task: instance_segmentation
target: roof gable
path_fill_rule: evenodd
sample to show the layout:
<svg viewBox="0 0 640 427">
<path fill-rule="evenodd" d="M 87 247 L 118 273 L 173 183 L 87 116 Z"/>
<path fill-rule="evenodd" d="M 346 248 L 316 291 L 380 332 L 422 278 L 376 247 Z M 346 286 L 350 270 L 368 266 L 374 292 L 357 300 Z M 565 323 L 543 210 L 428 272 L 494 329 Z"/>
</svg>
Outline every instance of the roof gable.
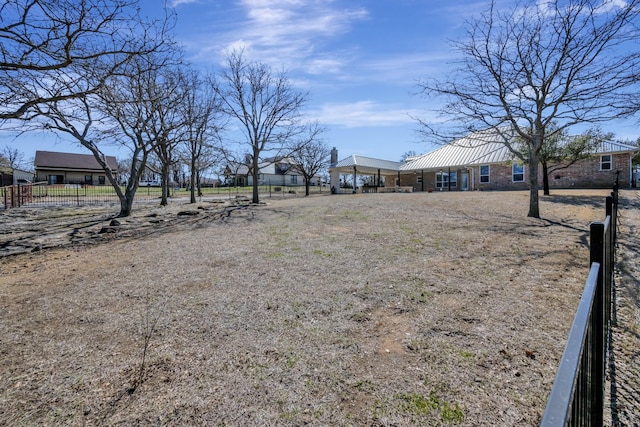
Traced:
<svg viewBox="0 0 640 427">
<path fill-rule="evenodd" d="M 615 141 L 602 141 L 596 148 L 594 154 L 616 153 L 625 152 L 640 152 L 640 147 L 627 144 Z"/>
</svg>

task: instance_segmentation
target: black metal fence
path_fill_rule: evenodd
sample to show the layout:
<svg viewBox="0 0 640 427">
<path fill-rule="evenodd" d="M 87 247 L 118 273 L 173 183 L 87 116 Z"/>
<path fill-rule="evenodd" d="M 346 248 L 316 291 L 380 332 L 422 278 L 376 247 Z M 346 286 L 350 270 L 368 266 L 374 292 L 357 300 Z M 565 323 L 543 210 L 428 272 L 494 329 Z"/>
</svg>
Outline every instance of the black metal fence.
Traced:
<svg viewBox="0 0 640 427">
<path fill-rule="evenodd" d="M 610 197 L 606 197 L 606 216 L 603 222 L 593 222 L 590 226 L 590 269 L 583 293 L 556 376 L 541 424 L 545 427 L 558 426 L 602 426 L 604 422 L 604 408 L 606 380 L 606 366 L 609 356 L 611 321 L 612 294 L 614 283 L 614 271 L 618 200 L 618 189 L 616 184 Z"/>
<path fill-rule="evenodd" d="M 0 187 L 2 207 L 5 209 L 19 207 L 55 206 L 64 205 L 95 205 L 119 203 L 119 199 L 113 187 L 109 186 L 97 186 L 77 184 L 65 184 L 49 185 L 45 183 L 37 183 L 33 184 L 23 184 Z M 155 188 L 151 192 L 141 188 L 136 195 L 136 202 L 160 197 L 160 190 Z"/>
<path fill-rule="evenodd" d="M 24 206 L 47 206 L 66 205 L 70 206 L 112 204 L 119 204 L 119 199 L 113 187 L 109 185 L 103 186 L 98 186 L 78 184 L 65 184 L 49 185 L 45 183 L 37 183 L 33 184 L 23 184 L 0 187 L 0 208 L 5 209 Z M 261 197 L 280 198 L 305 195 L 305 187 L 298 185 L 267 185 L 258 187 Z M 253 187 L 207 187 L 201 189 L 202 197 L 208 197 L 233 198 L 239 196 L 251 196 Z M 138 188 L 133 202 L 147 202 L 161 198 L 161 187 L 144 186 Z M 177 198 L 190 196 L 190 192 L 183 188 L 170 188 L 170 195 Z M 329 193 L 328 187 L 323 188 L 319 186 L 310 186 L 310 194 Z"/>
</svg>

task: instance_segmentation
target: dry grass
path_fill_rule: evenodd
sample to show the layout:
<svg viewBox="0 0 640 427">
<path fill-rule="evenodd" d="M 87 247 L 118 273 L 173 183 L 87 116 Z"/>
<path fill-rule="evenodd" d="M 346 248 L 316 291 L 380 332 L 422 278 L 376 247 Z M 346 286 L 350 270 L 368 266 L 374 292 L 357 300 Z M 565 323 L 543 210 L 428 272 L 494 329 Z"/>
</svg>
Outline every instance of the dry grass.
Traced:
<svg viewBox="0 0 640 427">
<path fill-rule="evenodd" d="M 165 209 L 163 220 L 175 225 L 153 234 L 143 227 L 154 217 L 139 216 L 128 221 L 146 231 L 143 237 L 132 232 L 113 235 L 101 244 L 74 246 L 3 258 L 0 264 L 0 425 L 354 425 L 534 425 L 539 423 L 588 270 L 588 223 L 604 218 L 604 191 L 566 191 L 541 200 L 542 220 L 526 218 L 528 196 L 526 192 L 488 193 L 376 194 L 288 199 L 235 209 L 228 216 L 218 213 L 222 207 L 204 204 L 201 215 L 173 223 L 176 210 Z M 82 230 L 91 242 L 107 217 L 89 223 Z M 149 340 L 142 376 L 140 372 L 146 336 Z"/>
</svg>

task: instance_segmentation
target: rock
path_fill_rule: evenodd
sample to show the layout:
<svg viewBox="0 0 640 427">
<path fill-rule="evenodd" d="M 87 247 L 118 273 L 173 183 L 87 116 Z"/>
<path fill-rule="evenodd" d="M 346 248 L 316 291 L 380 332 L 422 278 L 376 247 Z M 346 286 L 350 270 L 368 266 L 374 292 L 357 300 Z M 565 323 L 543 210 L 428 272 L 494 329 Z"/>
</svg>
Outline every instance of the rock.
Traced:
<svg viewBox="0 0 640 427">
<path fill-rule="evenodd" d="M 103 226 L 99 232 L 99 234 L 103 234 L 107 233 L 111 234 L 112 233 L 117 233 L 118 229 L 116 227 L 106 226 L 104 228 Z"/>
<path fill-rule="evenodd" d="M 179 216 L 194 216 L 199 214 L 201 212 L 195 211 L 181 211 L 176 214 Z"/>
</svg>

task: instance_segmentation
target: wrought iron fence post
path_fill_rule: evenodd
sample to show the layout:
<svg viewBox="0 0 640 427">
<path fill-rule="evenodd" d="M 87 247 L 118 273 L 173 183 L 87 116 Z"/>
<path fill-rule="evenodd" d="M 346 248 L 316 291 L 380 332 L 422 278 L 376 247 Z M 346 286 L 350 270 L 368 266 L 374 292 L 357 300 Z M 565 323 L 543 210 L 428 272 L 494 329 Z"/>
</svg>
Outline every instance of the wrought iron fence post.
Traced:
<svg viewBox="0 0 640 427">
<path fill-rule="evenodd" d="M 590 263 L 597 263 L 601 265 L 598 275 L 596 291 L 592 310 L 592 319 L 594 344 L 590 350 L 591 365 L 590 370 L 589 392 L 591 403 L 591 426 L 603 426 L 603 415 L 605 380 L 606 356 L 606 342 L 608 318 L 607 304 L 609 300 L 608 296 L 607 276 L 609 268 L 608 255 L 606 249 L 606 232 L 606 224 L 601 222 L 593 222 L 590 227 Z"/>
</svg>

